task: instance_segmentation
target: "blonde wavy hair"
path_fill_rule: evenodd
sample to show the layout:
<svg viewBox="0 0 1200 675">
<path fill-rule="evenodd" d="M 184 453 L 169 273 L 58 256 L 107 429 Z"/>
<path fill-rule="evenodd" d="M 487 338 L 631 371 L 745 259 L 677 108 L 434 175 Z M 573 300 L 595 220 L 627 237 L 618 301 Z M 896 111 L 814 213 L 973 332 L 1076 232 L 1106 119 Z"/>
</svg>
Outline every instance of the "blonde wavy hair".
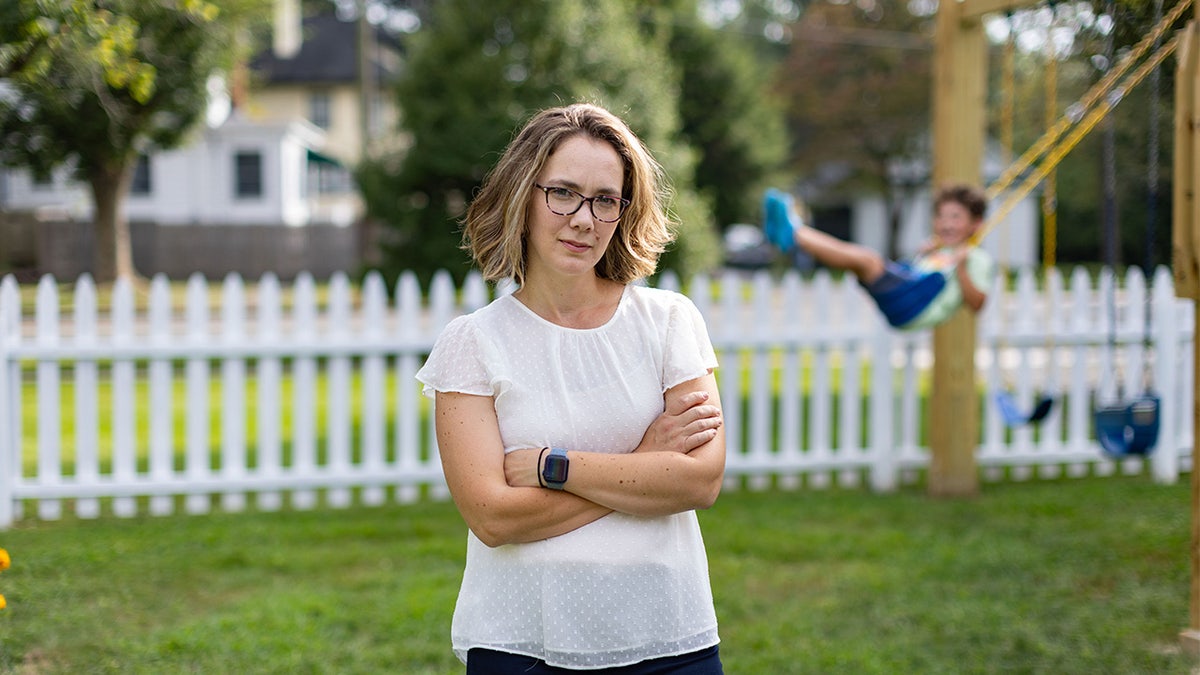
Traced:
<svg viewBox="0 0 1200 675">
<path fill-rule="evenodd" d="M 609 143 L 621 158 L 624 169 L 622 197 L 631 201 L 617 224 L 612 240 L 595 269 L 599 277 L 626 284 L 655 272 L 660 255 L 674 238 L 672 223 L 667 213 L 670 191 L 662 169 L 639 139 L 619 117 L 596 105 L 580 103 L 543 110 L 532 117 L 509 144 L 500 159 L 484 179 L 463 220 L 463 248 L 471 254 L 485 279 L 492 281 L 511 278 L 520 286 L 525 283 L 527 222 L 531 201 L 541 192 L 535 192 L 534 183 L 551 155 L 568 139 L 582 135 Z"/>
</svg>

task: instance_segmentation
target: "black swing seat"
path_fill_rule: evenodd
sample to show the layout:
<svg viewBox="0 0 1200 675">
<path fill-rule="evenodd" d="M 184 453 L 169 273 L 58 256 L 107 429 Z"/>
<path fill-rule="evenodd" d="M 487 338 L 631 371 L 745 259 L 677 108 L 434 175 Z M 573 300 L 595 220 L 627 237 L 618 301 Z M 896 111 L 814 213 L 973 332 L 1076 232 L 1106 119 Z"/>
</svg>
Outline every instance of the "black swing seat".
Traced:
<svg viewBox="0 0 1200 675">
<path fill-rule="evenodd" d="M 1040 397 L 1031 412 L 1026 412 L 1018 406 L 1014 396 L 1009 391 L 999 391 L 994 394 L 994 398 L 1000 411 L 1001 417 L 1005 424 L 1010 427 L 1022 426 L 1028 424 L 1035 424 L 1042 421 L 1050 414 L 1055 400 L 1053 396 L 1045 395 Z"/>
<path fill-rule="evenodd" d="M 1096 407 L 1094 414 L 1094 420 L 1097 439 L 1104 454 L 1114 459 L 1149 455 L 1156 445 L 1160 424 L 1160 398 L 1151 392 L 1147 392 L 1131 401 Z"/>
</svg>

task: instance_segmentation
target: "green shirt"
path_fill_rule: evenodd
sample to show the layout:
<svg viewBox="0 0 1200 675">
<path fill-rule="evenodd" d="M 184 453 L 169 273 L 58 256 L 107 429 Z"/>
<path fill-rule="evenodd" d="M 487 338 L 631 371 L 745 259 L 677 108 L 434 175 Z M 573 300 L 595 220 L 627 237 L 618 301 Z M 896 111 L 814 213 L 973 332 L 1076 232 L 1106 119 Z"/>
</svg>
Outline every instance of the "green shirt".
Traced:
<svg viewBox="0 0 1200 675">
<path fill-rule="evenodd" d="M 943 289 L 917 317 L 901 328 L 904 330 L 914 330 L 932 327 L 948 319 L 959 307 L 963 301 L 962 290 L 957 275 L 951 267 L 954 248 L 942 247 L 917 258 L 914 262 L 914 268 L 923 271 L 938 271 L 946 274 L 946 284 Z M 985 291 L 990 288 L 995 272 L 995 263 L 991 255 L 976 245 L 969 250 L 966 260 L 968 276 L 976 287 Z"/>
</svg>

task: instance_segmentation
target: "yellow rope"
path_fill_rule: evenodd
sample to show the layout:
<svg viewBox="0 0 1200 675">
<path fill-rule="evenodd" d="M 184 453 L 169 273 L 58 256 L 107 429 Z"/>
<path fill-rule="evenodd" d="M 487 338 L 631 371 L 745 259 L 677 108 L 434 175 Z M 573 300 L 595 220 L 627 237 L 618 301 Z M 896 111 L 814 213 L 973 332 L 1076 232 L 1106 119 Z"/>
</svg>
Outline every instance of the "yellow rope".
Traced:
<svg viewBox="0 0 1200 675">
<path fill-rule="evenodd" d="M 1043 273 L 1047 274 L 1056 262 L 1057 222 L 1056 197 L 1056 173 L 1052 169 L 1047 175 L 1043 188 L 1041 205 L 1043 220 Z M 1052 37 L 1048 32 L 1047 37 L 1047 60 L 1045 74 L 1045 94 L 1044 117 L 1047 128 L 1052 127 L 1057 115 L 1057 55 Z"/>
<path fill-rule="evenodd" d="M 1003 160 L 1006 164 L 1011 161 L 1013 144 L 1013 113 L 1015 106 L 1015 47 L 1016 37 L 1010 21 L 1009 38 L 1005 46 L 1003 65 L 1002 92 L 1002 102 L 1000 130 Z"/>
<path fill-rule="evenodd" d="M 1014 181 L 1040 157 L 1052 149 L 1062 135 L 1082 118 L 1088 109 L 1100 101 L 1137 60 L 1143 57 L 1154 45 L 1155 41 L 1165 33 L 1191 4 L 1192 0 L 1181 0 L 1161 22 L 1149 33 L 1098 82 L 1060 119 L 1040 138 L 987 189 L 988 200 L 994 199 L 1007 189 Z"/>
<path fill-rule="evenodd" d="M 1068 152 L 1072 149 L 1120 102 L 1126 91 L 1134 87 L 1175 50 L 1179 41 L 1178 34 L 1166 43 L 1145 62 L 1129 76 L 1128 82 L 1098 103 L 1097 107 L 1086 114 L 1060 143 L 1050 149 L 1042 163 L 1027 176 L 1018 187 L 1007 193 L 1006 199 L 999 208 L 995 209 L 985 224 L 973 237 L 973 242 L 977 245 L 1040 182 L 1051 172 Z"/>
</svg>

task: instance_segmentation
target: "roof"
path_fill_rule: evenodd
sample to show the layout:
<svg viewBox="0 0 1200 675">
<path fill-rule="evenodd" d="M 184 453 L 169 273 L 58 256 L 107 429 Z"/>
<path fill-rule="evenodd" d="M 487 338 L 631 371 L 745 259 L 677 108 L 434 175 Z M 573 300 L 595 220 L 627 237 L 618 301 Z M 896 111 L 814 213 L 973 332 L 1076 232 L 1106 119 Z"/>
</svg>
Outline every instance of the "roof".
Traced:
<svg viewBox="0 0 1200 675">
<path fill-rule="evenodd" d="M 258 54 L 250 63 L 250 68 L 268 84 L 322 83 L 326 84 L 355 82 L 358 78 L 357 36 L 358 30 L 356 21 L 342 21 L 329 12 L 304 18 L 303 24 L 303 43 L 293 58 L 278 58 L 270 48 Z M 376 39 L 383 48 L 395 52 L 401 51 L 401 46 L 391 34 L 375 28 Z M 377 81 L 387 81 L 395 78 L 396 73 L 376 58 L 375 63 Z"/>
</svg>

